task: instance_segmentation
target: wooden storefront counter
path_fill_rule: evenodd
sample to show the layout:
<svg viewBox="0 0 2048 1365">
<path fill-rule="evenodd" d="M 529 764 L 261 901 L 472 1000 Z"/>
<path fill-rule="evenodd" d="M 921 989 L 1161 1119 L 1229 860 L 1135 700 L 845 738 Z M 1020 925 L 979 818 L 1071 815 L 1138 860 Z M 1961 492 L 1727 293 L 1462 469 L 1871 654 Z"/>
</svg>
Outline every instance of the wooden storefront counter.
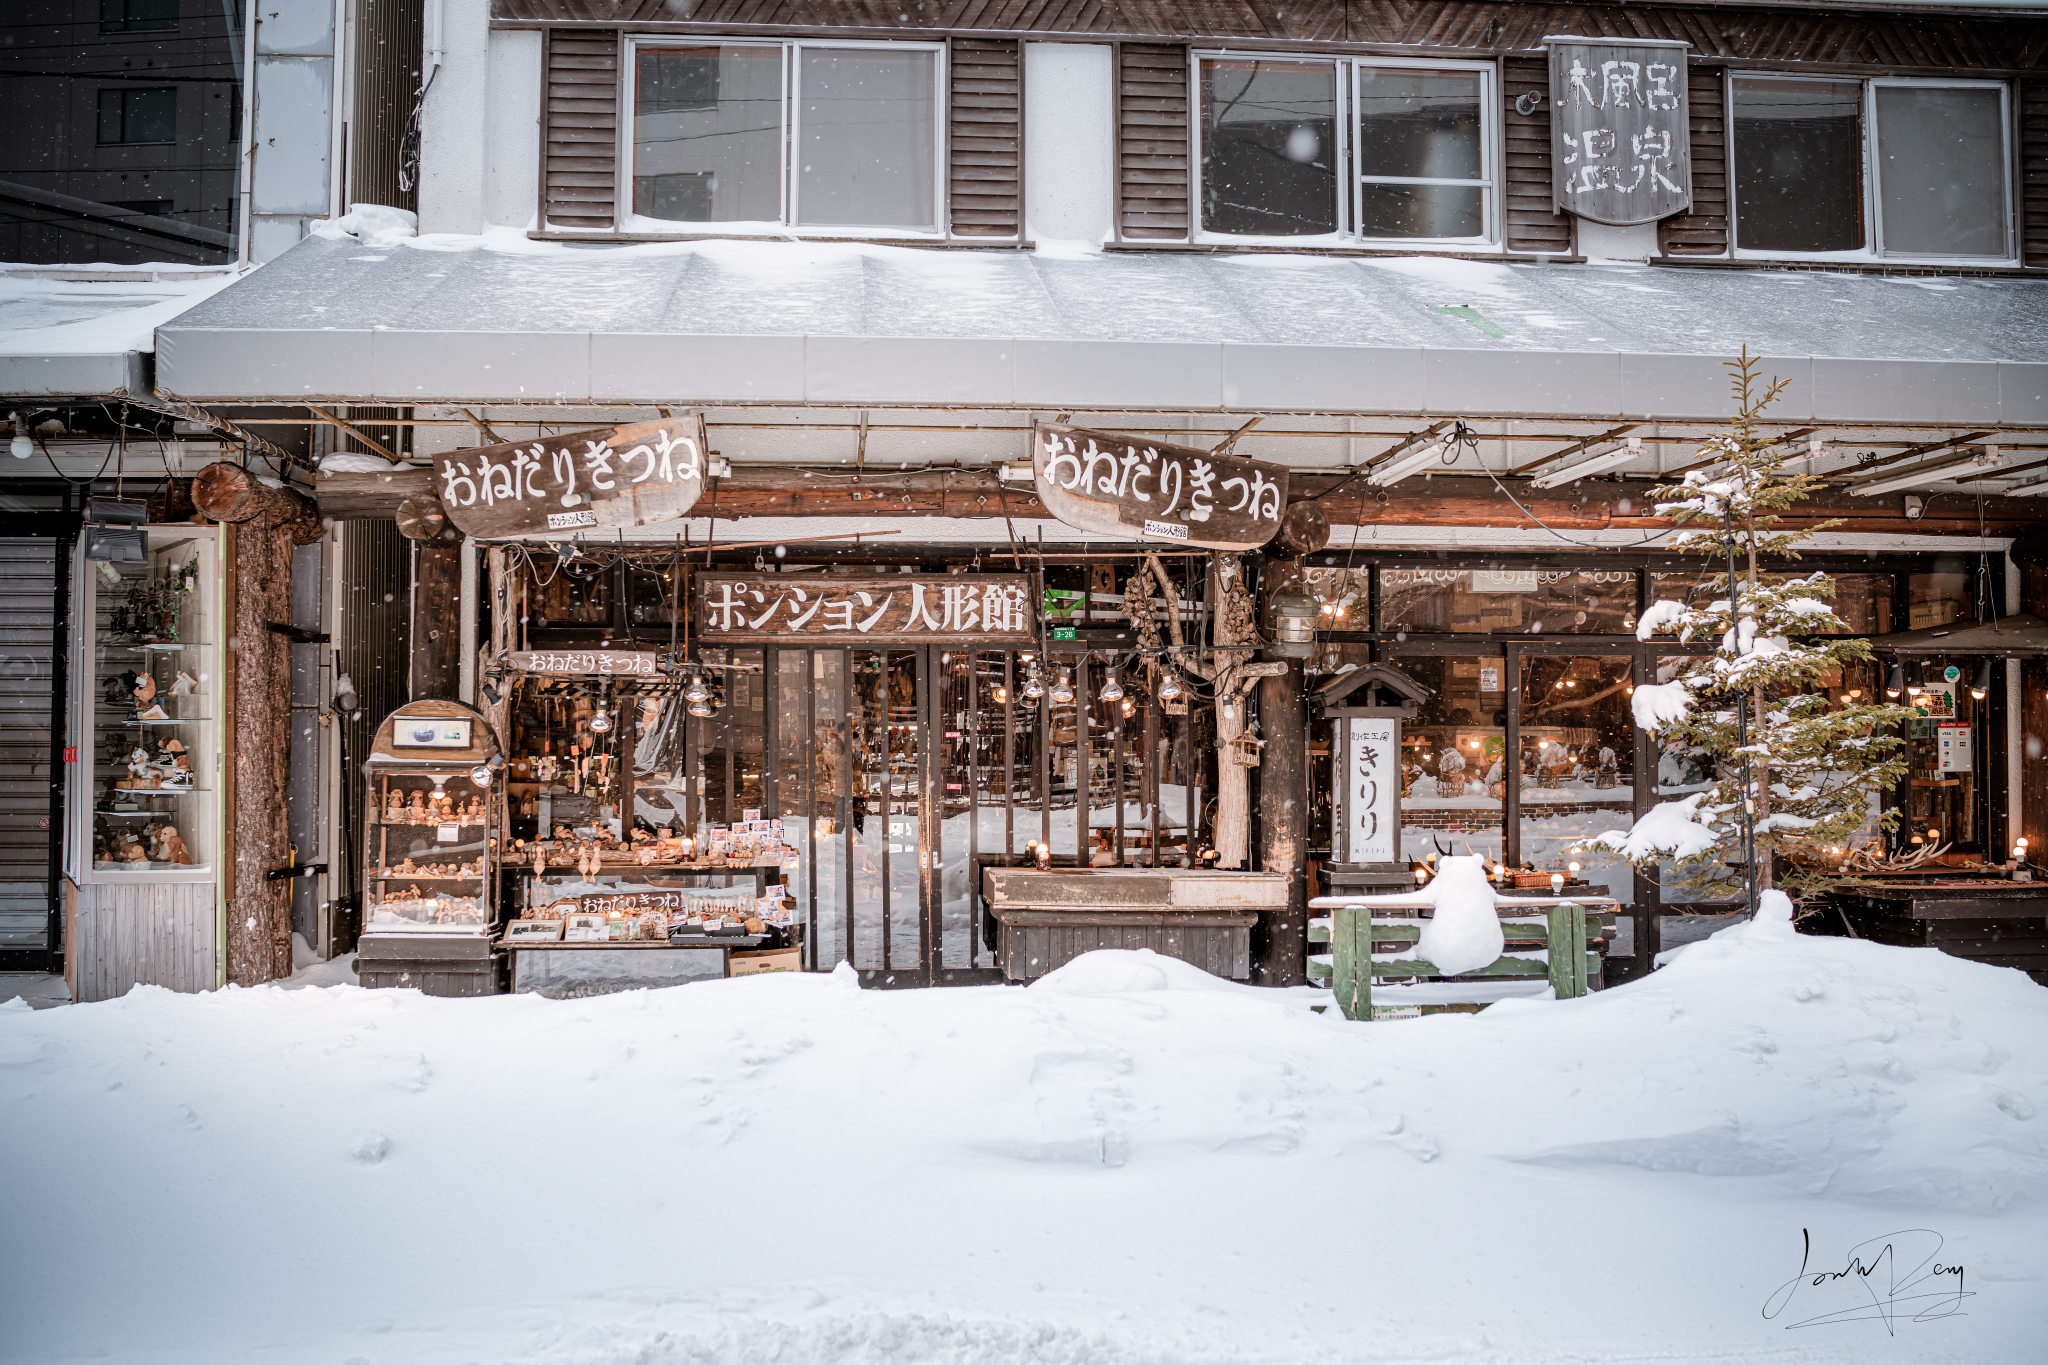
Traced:
<svg viewBox="0 0 2048 1365">
<path fill-rule="evenodd" d="M 998 928 L 997 957 L 1006 980 L 1033 981 L 1088 951 L 1099 949 L 1150 949 L 1227 979 L 1246 980 L 1250 974 L 1250 932 L 1261 910 L 1285 909 L 1289 879 L 1276 874 L 1157 869 L 1066 869 L 986 868 L 983 875 L 984 895 Z"/>
<path fill-rule="evenodd" d="M 546 941 L 508 942 L 500 947 L 512 959 L 512 991 L 563 999 L 670 986 L 737 975 L 732 955 L 761 950 L 772 938 L 771 934 L 658 941 L 578 942 Z"/>
<path fill-rule="evenodd" d="M 2038 983 L 2048 985 L 2048 883 L 1997 881 L 1954 881 L 1847 887 L 1829 891 L 1826 896 L 1844 928 L 1854 936 L 1892 945 L 1931 947 L 1970 960 L 2023 970 Z M 1819 928 L 1831 932 L 1834 928 L 1823 921 Z"/>
</svg>

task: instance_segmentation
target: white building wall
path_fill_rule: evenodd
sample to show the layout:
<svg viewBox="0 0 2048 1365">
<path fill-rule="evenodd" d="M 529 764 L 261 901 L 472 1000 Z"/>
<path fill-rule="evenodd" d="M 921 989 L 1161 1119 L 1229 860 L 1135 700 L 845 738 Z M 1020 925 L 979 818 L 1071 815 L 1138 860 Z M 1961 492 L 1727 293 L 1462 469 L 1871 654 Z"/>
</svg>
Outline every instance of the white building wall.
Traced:
<svg viewBox="0 0 2048 1365">
<path fill-rule="evenodd" d="M 487 184 L 490 70 L 489 0 L 426 0 L 423 70 L 432 73 L 422 114 L 419 208 L 419 232 L 476 234 L 484 227 Z M 438 55 L 439 71 L 432 66 Z"/>
<path fill-rule="evenodd" d="M 488 224 L 526 229 L 537 226 L 540 167 L 539 137 L 542 100 L 541 34 L 536 31 L 496 31 L 489 34 L 489 54 L 485 220 Z"/>
<path fill-rule="evenodd" d="M 1030 43 L 1024 46 L 1025 116 L 1025 213 L 1027 238 L 1036 242 L 1065 241 L 1098 245 L 1111 235 L 1113 207 L 1114 134 L 1111 47 L 1099 44 Z"/>
</svg>

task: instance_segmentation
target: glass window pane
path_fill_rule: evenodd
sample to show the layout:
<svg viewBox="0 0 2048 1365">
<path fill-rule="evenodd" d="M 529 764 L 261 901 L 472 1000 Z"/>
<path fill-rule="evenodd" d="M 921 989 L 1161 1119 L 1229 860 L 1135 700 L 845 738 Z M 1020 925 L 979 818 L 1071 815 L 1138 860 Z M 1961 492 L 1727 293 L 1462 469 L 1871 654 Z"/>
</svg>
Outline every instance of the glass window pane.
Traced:
<svg viewBox="0 0 2048 1365">
<path fill-rule="evenodd" d="M 98 96 L 98 142 L 104 146 L 122 143 L 123 97 L 124 92 L 118 89 L 101 89 Z"/>
<path fill-rule="evenodd" d="M 1421 862 L 1431 853 L 1475 854 L 1496 862 L 1503 854 L 1504 752 L 1507 712 L 1505 659 L 1501 656 L 1447 657 L 1401 656 L 1392 661 L 1435 691 L 1415 719 L 1403 724 L 1401 858 Z"/>
<path fill-rule="evenodd" d="M 1849 634 L 1882 635 L 1894 629 L 1892 614 L 1893 576 L 1888 574 L 1830 574 L 1836 590 L 1834 609 Z M 1719 571 L 1704 567 L 1688 571 L 1651 573 L 1651 601 L 1672 600 L 1688 606 L 1703 607 L 1724 595 Z M 1770 573 L 1761 575 L 1763 582 L 1774 585 L 1807 573 Z M 1959 595 L 1966 596 L 1962 588 L 1954 589 Z"/>
<path fill-rule="evenodd" d="M 1915 629 L 1948 624 L 1956 621 L 1976 618 L 1970 604 L 1970 575 L 1965 572 L 1912 573 L 1908 579 L 1908 629 Z"/>
<path fill-rule="evenodd" d="M 849 828 L 858 809 L 852 795 L 857 756 L 849 735 L 847 652 L 821 649 L 813 652 L 811 666 L 812 706 L 809 717 L 814 811 L 809 849 L 816 868 L 816 904 L 812 966 L 823 971 L 848 958 L 848 927 L 852 916 L 848 893 Z"/>
<path fill-rule="evenodd" d="M 1360 192 L 1359 235 L 1377 238 L 1469 238 L 1483 236 L 1485 230 L 1483 188 L 1473 186 L 1392 185 L 1365 184 Z"/>
<path fill-rule="evenodd" d="M 1875 90 L 1882 246 L 1886 251 L 1952 255 L 2004 256 L 2008 252 L 2005 196 L 2006 158 L 2001 90 L 1992 88 L 1881 85 Z"/>
<path fill-rule="evenodd" d="M 1624 905 L 1634 904 L 1634 874 L 1629 862 L 1585 842 L 1607 831 L 1629 829 L 1633 820 L 1633 725 L 1631 713 L 1632 665 L 1628 658 L 1551 657 L 1523 654 L 1519 726 L 1520 856 L 1537 870 L 1570 874 L 1569 863 L 1577 862 L 1592 894 L 1608 894 Z"/>
<path fill-rule="evenodd" d="M 1854 250 L 1864 246 L 1862 168 L 1862 87 L 1860 82 L 1736 78 L 1733 82 L 1735 185 L 1738 245 L 1748 249 L 1790 251 Z"/>
<path fill-rule="evenodd" d="M 644 216 L 679 221 L 777 221 L 781 220 L 782 48 L 770 46 L 639 48 L 635 87 L 633 212 Z"/>
<path fill-rule="evenodd" d="M 1212 232 L 1288 236 L 1333 233 L 1337 226 L 1336 68 L 1332 65 L 1279 62 L 1204 60 L 1201 65 L 1202 210 L 1204 228 Z"/>
<path fill-rule="evenodd" d="M 800 134 L 797 184 L 800 221 L 808 225 L 848 225 L 929 228 L 935 225 L 935 54 L 928 51 L 808 48 L 800 50 Z"/>
<path fill-rule="evenodd" d="M 1633 630 L 1636 595 L 1636 571 L 1466 570 L 1387 568 L 1381 570 L 1381 628 L 1393 631 L 1532 634 L 1622 634 Z"/>
<path fill-rule="evenodd" d="M 1359 173 L 1368 180 L 1377 177 L 1410 177 L 1428 179 L 1479 179 L 1483 173 L 1482 73 L 1474 71 L 1435 71 L 1422 69 L 1361 67 L 1358 72 L 1358 133 L 1356 153 Z"/>
</svg>

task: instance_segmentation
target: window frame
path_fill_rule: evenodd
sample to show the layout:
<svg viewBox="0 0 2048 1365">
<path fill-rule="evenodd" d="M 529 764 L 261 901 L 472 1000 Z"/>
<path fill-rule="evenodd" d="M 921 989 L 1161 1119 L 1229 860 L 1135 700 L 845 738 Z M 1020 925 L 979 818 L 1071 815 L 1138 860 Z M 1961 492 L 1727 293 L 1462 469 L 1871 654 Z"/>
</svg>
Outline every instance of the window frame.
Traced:
<svg viewBox="0 0 2048 1365">
<path fill-rule="evenodd" d="M 1304 248 L 1431 250 L 1465 253 L 1504 253 L 1503 174 L 1505 130 L 1500 98 L 1501 72 L 1498 60 L 1379 56 L 1353 53 L 1329 55 L 1302 52 L 1190 47 L 1189 52 L 1189 163 L 1190 243 L 1203 245 Z M 1252 61 L 1328 66 L 1335 76 L 1338 174 L 1335 232 L 1301 236 L 1225 233 L 1208 230 L 1203 221 L 1202 65 L 1207 60 Z M 1359 72 L 1364 67 L 1474 72 L 1480 75 L 1481 198 L 1485 226 L 1480 237 L 1366 237 L 1357 230 L 1366 183 L 1356 164 Z M 1375 177 L 1373 184 L 1471 184 L 1475 182 L 1398 177 Z"/>
<path fill-rule="evenodd" d="M 95 145 L 99 147 L 157 147 L 176 146 L 178 142 L 179 87 L 130 84 L 114 84 L 99 86 L 95 109 Z M 166 94 L 170 96 L 171 112 L 171 136 L 166 139 L 137 139 L 128 136 L 131 113 L 128 97 L 145 93 Z M 113 142 L 103 138 L 106 120 L 105 106 L 109 95 L 117 95 L 119 138 Z"/>
<path fill-rule="evenodd" d="M 1871 263 L 1886 262 L 1997 266 L 2018 266 L 2015 181 L 2018 150 L 2011 81 L 1959 77 L 1884 76 L 1727 69 L 1723 78 L 1728 194 L 1729 260 Z M 1741 218 L 1736 186 L 1740 172 L 1734 88 L 1737 79 L 1750 80 L 1856 82 L 1860 87 L 1860 185 L 1865 241 L 1855 249 L 1809 252 L 1744 247 L 1741 243 Z M 1995 255 L 1895 251 L 1885 248 L 1882 218 L 1880 137 L 1877 125 L 1876 94 L 1881 86 L 1919 88 L 1965 88 L 1996 89 L 1999 93 L 2003 154 L 2000 158 L 2003 192 L 2004 253 Z"/>
<path fill-rule="evenodd" d="M 649 230 L 689 237 L 826 238 L 941 240 L 951 239 L 949 163 L 950 99 L 949 47 L 944 41 L 916 41 L 629 33 L 624 38 L 617 151 L 619 190 L 614 229 L 625 232 L 636 212 L 634 151 L 640 48 L 750 47 L 780 49 L 782 65 L 782 104 L 778 174 L 779 222 L 747 220 L 694 221 L 650 219 L 666 227 Z M 800 193 L 796 178 L 795 151 L 801 136 L 801 51 L 805 48 L 934 52 L 932 87 L 934 118 L 932 228 L 856 224 L 800 225 Z"/>
</svg>

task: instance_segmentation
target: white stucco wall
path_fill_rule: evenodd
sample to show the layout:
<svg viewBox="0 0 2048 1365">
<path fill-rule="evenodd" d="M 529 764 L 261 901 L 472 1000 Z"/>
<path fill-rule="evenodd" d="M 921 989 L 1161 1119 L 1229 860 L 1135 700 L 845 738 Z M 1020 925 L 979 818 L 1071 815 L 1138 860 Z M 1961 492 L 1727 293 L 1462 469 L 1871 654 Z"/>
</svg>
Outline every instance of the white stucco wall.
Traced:
<svg viewBox="0 0 2048 1365">
<path fill-rule="evenodd" d="M 1079 241 L 1097 245 L 1109 237 L 1112 229 L 1113 136 L 1111 47 L 1099 44 L 1030 43 L 1024 46 L 1025 112 L 1026 237 L 1036 242 Z"/>
<path fill-rule="evenodd" d="M 489 34 L 489 56 L 485 217 L 488 224 L 526 229 L 537 225 L 540 168 L 539 133 L 542 100 L 541 33 L 533 31 L 496 31 Z"/>
<path fill-rule="evenodd" d="M 489 121 L 489 0 L 426 0 L 422 71 L 431 71 L 437 11 L 442 39 L 441 65 L 428 89 L 422 115 L 419 215 L 421 232 L 478 233 L 485 224 Z"/>
<path fill-rule="evenodd" d="M 1657 229 L 1655 223 L 1626 226 L 1611 226 L 1578 219 L 1576 223 L 1579 253 L 1589 260 L 1646 261 L 1657 252 Z"/>
</svg>

